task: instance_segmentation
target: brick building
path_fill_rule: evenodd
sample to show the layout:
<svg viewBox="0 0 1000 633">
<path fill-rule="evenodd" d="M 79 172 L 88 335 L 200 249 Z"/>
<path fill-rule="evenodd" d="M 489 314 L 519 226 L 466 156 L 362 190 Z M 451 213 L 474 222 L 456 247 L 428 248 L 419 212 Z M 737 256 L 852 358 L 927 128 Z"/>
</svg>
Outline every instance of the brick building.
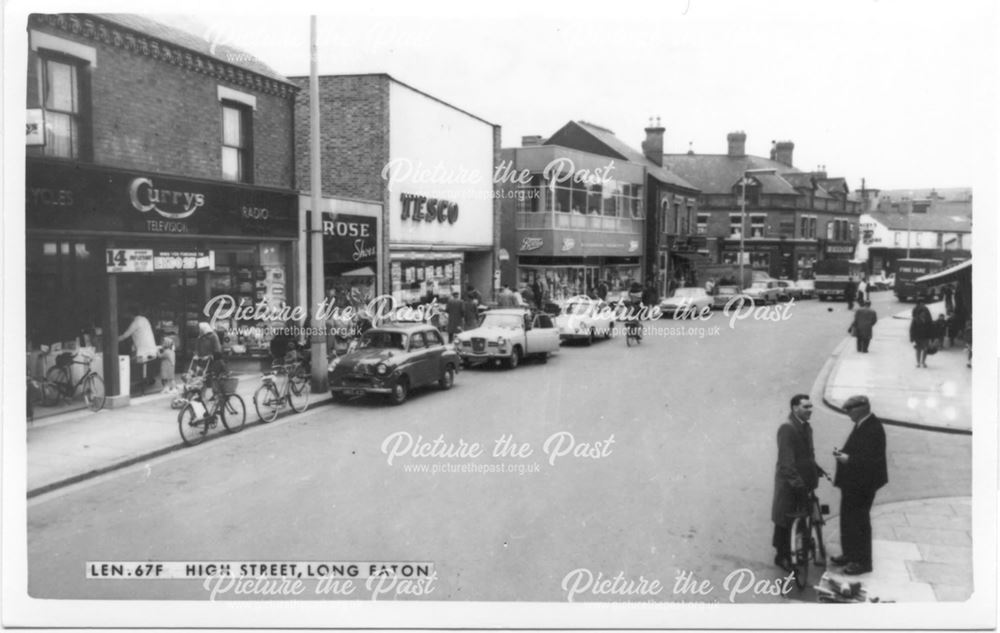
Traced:
<svg viewBox="0 0 1000 633">
<path fill-rule="evenodd" d="M 507 257 L 501 265 L 504 283 L 537 286 L 551 299 L 558 300 L 605 286 L 612 297 L 627 292 L 632 283 L 654 282 L 660 295 L 666 291 L 668 277 L 677 268 L 681 253 L 679 237 L 689 237 L 697 206 L 697 189 L 656 162 L 662 159 L 663 128 L 651 123 L 644 146 L 645 154 L 624 143 L 611 130 L 583 121 L 570 121 L 547 139 L 537 136 L 524 137 L 521 148 L 503 149 L 503 165 L 516 175 L 527 174 L 527 182 L 506 182 L 502 203 L 503 215 L 501 244 Z"/>
<path fill-rule="evenodd" d="M 250 56 L 144 17 L 120 14 L 34 14 L 28 19 L 26 216 L 28 352 L 43 345 L 92 347 L 104 372 L 109 395 L 129 394 L 129 385 L 119 385 L 118 355 L 131 352 L 127 342 L 116 343 L 126 313 L 139 313 L 150 321 L 159 343 L 165 335 L 177 340 L 179 366 L 189 356 L 206 301 L 227 294 L 237 302 L 284 301 L 286 285 L 293 284 L 297 228 L 293 151 L 293 107 L 296 87 Z M 235 359 L 265 353 L 267 341 L 258 335 L 236 336 L 234 319 L 218 321 L 227 354 Z M 155 367 L 132 356 L 132 390 L 140 388 L 138 377 L 155 373 Z M 36 370 L 43 370 L 48 361 L 35 359 Z"/>
<path fill-rule="evenodd" d="M 351 223 L 377 231 L 377 238 L 363 244 L 364 262 L 357 259 L 353 240 L 339 240 L 324 229 L 325 285 L 329 286 L 357 285 L 359 278 L 373 272 L 367 292 L 392 295 L 397 302 L 409 304 L 446 296 L 471 284 L 487 297 L 494 286 L 495 254 L 497 245 L 499 205 L 492 180 L 499 153 L 500 127 L 384 74 L 319 76 L 322 191 L 328 228 L 336 231 L 337 221 L 347 220 L 341 231 L 349 231 Z M 291 77 L 301 90 L 296 101 L 296 172 L 302 193 L 307 194 L 311 189 L 309 77 Z M 305 210 L 312 202 L 306 194 L 301 199 Z"/>
<path fill-rule="evenodd" d="M 852 198 L 844 178 L 828 177 L 823 167 L 809 173 L 793 166 L 794 143 L 787 141 L 773 143 L 769 158 L 746 154 L 746 133 L 734 132 L 727 135 L 727 154 L 702 155 L 693 153 L 664 155 L 664 165 L 701 190 L 695 232 L 705 239 L 711 263 L 737 264 L 739 260 L 741 231 L 745 231 L 743 248 L 745 265 L 776 278 L 810 278 L 815 261 L 829 258 L 852 259 L 858 237 L 858 222 L 861 206 Z M 741 228 L 744 222 L 741 201 L 746 176 L 746 229 Z"/>
</svg>

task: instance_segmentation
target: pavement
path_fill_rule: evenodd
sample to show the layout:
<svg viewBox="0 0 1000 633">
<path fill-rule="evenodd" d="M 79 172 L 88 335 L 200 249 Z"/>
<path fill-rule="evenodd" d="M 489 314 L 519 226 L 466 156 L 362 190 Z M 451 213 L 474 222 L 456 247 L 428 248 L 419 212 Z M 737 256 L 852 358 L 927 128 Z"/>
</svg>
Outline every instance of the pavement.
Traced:
<svg viewBox="0 0 1000 633">
<path fill-rule="evenodd" d="M 962 342 L 928 357 L 926 369 L 916 367 L 915 353 L 909 341 L 910 309 L 879 318 L 867 354 L 857 352 L 854 337 L 847 337 L 832 355 L 833 365 L 827 377 L 823 392 L 824 404 L 842 414 L 841 404 L 851 395 L 862 394 L 869 397 L 874 412 L 884 423 L 936 432 L 972 434 L 971 370 L 967 366 L 967 352 Z M 831 575 L 844 580 L 861 580 L 870 598 L 899 602 L 966 601 L 973 593 L 971 496 L 965 497 L 933 498 L 882 504 L 876 503 L 871 512 L 873 531 L 873 572 L 854 577 L 841 575 L 838 568 L 830 567 Z M 840 554 L 838 517 L 829 517 L 825 538 L 830 554 Z M 943 302 L 929 305 L 933 318 L 944 312 Z"/>
<path fill-rule="evenodd" d="M 35 419 L 27 425 L 27 494 L 29 498 L 133 464 L 184 448 L 177 425 L 178 410 L 170 407 L 175 395 L 161 393 L 131 398 L 130 406 L 93 412 L 86 409 L 79 409 Z M 244 400 L 247 410 L 246 428 L 262 423 L 254 410 L 253 393 L 260 384 L 260 373 L 237 376 L 240 380 L 237 392 Z M 330 401 L 330 393 L 311 393 L 309 408 Z M 225 435 L 221 424 L 210 434 L 206 442 Z M 295 413 L 286 407 L 279 412 L 281 417 Z"/>
<path fill-rule="evenodd" d="M 846 338 L 834 353 L 823 391 L 824 404 L 837 411 L 848 396 L 862 392 L 870 397 L 875 412 L 884 422 L 937 432 L 971 434 L 971 371 L 967 368 L 964 346 L 943 350 L 928 359 L 928 369 L 916 369 L 913 351 L 908 341 L 909 310 L 878 321 L 868 355 L 856 352 L 853 338 Z M 878 597 L 880 601 L 962 601 L 972 594 L 971 521 L 971 497 L 926 499 L 876 505 L 873 509 L 874 572 L 847 579 L 863 581 L 870 597 Z M 70 411 L 30 422 L 27 429 L 28 498 L 160 455 L 184 448 L 177 429 L 177 410 L 170 408 L 171 395 L 157 394 L 133 399 L 128 407 L 92 413 L 86 410 Z M 238 392 L 247 404 L 247 427 L 260 423 L 253 407 L 252 394 L 259 384 L 259 374 L 241 376 Z M 827 543 L 830 554 L 840 553 L 836 516 L 828 518 Z M 311 397 L 310 409 L 331 399 L 326 392 Z M 209 440 L 226 434 L 220 427 Z M 934 316 L 943 306 L 931 305 Z M 288 408 L 281 415 L 294 414 Z M 829 569 L 835 577 L 839 570 Z"/>
</svg>

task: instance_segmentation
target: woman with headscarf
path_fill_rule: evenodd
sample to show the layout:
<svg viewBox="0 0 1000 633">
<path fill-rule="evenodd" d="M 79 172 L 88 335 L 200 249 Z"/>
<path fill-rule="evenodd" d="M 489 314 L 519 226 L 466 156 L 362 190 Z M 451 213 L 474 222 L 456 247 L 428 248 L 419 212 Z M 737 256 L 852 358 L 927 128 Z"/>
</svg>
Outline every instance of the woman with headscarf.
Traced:
<svg viewBox="0 0 1000 633">
<path fill-rule="evenodd" d="M 225 365 L 222 359 L 222 349 L 220 340 L 218 335 L 208 322 L 199 322 L 198 326 L 199 330 L 199 335 L 195 343 L 195 353 L 197 358 L 201 359 L 210 358 L 207 370 L 209 374 L 217 375 L 225 371 Z"/>
</svg>

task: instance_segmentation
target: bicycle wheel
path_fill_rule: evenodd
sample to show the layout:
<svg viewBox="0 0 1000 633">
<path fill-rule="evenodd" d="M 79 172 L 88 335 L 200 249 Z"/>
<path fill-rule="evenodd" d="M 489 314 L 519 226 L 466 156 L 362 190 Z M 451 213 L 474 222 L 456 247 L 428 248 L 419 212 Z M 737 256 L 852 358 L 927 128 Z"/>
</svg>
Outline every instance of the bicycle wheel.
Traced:
<svg viewBox="0 0 1000 633">
<path fill-rule="evenodd" d="M 199 417 L 194 408 L 191 404 L 187 404 L 178 415 L 178 423 L 180 434 L 185 445 L 192 446 L 199 444 L 204 440 L 207 434 L 208 430 L 207 418 L 204 413 Z"/>
<path fill-rule="evenodd" d="M 50 382 L 46 378 L 38 382 L 38 389 L 39 393 L 38 397 L 42 406 L 50 407 L 55 405 L 58 403 L 60 396 L 60 390 L 58 386 Z"/>
<path fill-rule="evenodd" d="M 101 410 L 104 406 L 106 399 L 106 394 L 103 380 L 97 373 L 91 373 L 84 379 L 83 386 L 83 397 L 89 409 L 95 412 Z"/>
<path fill-rule="evenodd" d="M 59 367 L 52 367 L 46 372 L 45 379 L 55 390 L 57 395 L 55 400 L 51 404 L 55 404 L 59 399 L 64 398 L 68 399 L 72 397 L 73 391 L 73 386 L 70 379 L 69 373 L 65 368 Z"/>
<path fill-rule="evenodd" d="M 270 422 L 276 419 L 283 399 L 279 393 L 277 388 L 273 382 L 266 382 L 256 389 L 253 399 L 256 411 L 261 420 L 265 422 Z"/>
<path fill-rule="evenodd" d="M 305 411 L 308 407 L 311 390 L 311 385 L 308 377 L 300 374 L 296 374 L 289 377 L 289 391 L 288 395 L 289 403 L 294 411 L 300 413 Z"/>
<path fill-rule="evenodd" d="M 804 589 L 808 579 L 810 542 L 810 530 L 805 517 L 797 517 L 793 521 L 790 532 L 790 555 L 792 567 L 792 572 L 796 586 L 800 589 Z"/>
<path fill-rule="evenodd" d="M 246 408 L 243 400 L 238 394 L 230 394 L 222 397 L 224 398 L 220 405 L 220 410 L 222 422 L 228 432 L 233 433 L 242 430 L 246 420 Z"/>
</svg>

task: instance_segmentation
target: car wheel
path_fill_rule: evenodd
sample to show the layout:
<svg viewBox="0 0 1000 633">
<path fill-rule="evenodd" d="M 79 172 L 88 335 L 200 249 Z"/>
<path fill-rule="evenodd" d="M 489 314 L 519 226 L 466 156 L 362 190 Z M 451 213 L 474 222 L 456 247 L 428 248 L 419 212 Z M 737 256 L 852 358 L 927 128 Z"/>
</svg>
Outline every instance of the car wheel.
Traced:
<svg viewBox="0 0 1000 633">
<path fill-rule="evenodd" d="M 519 365 L 521 357 L 521 347 L 515 346 L 510 357 L 506 362 L 507 369 L 515 369 Z"/>
<path fill-rule="evenodd" d="M 450 365 L 448 365 L 439 381 L 439 385 L 442 390 L 447 390 L 453 388 L 455 377 L 455 369 Z"/>
<path fill-rule="evenodd" d="M 392 389 L 392 390 L 388 397 L 393 405 L 400 405 L 404 403 L 408 395 L 409 389 L 409 385 L 407 377 L 405 375 L 399 377 Z"/>
</svg>

